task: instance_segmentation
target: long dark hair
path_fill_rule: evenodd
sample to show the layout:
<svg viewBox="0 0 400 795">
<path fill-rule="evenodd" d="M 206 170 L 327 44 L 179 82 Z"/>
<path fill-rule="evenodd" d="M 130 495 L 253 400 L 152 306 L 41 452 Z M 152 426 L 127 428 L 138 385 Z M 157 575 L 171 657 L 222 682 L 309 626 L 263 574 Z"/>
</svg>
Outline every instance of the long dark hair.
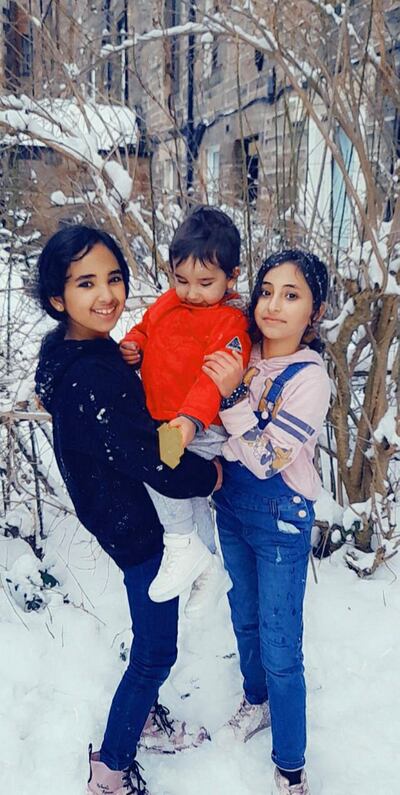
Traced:
<svg viewBox="0 0 400 795">
<path fill-rule="evenodd" d="M 313 299 L 313 316 L 315 316 L 320 308 L 322 303 L 326 301 L 328 289 L 328 271 L 326 266 L 315 254 L 297 249 L 285 249 L 266 258 L 257 275 L 256 283 L 252 292 L 249 309 L 249 332 L 254 343 L 261 340 L 262 335 L 256 324 L 254 315 L 256 307 L 262 291 L 262 284 L 266 273 L 273 268 L 288 262 L 295 264 L 301 271 L 311 291 Z M 324 344 L 315 328 L 312 324 L 306 330 L 302 340 L 310 348 L 320 353 L 324 351 Z"/>
<path fill-rule="evenodd" d="M 61 229 L 50 238 L 39 256 L 38 267 L 37 295 L 41 305 L 45 312 L 55 319 L 65 323 L 68 318 L 65 313 L 54 308 L 50 301 L 51 297 L 64 295 L 66 274 L 71 262 L 80 260 L 97 244 L 102 244 L 114 255 L 120 267 L 127 297 L 129 292 L 129 268 L 121 249 L 112 237 L 106 232 L 95 227 L 80 225 L 70 225 Z"/>
</svg>

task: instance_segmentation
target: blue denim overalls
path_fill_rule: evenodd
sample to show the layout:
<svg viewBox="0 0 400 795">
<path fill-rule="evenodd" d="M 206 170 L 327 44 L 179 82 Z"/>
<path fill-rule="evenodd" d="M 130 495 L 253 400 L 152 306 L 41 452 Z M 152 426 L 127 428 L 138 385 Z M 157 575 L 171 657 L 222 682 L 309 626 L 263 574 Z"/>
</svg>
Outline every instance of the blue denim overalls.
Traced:
<svg viewBox="0 0 400 795">
<path fill-rule="evenodd" d="M 311 531 L 314 516 L 313 503 L 288 487 L 279 473 L 266 480 L 259 479 L 240 463 L 224 461 L 224 481 L 221 490 L 214 494 L 218 530 L 225 564 L 233 583 L 229 596 L 233 626 L 237 641 L 246 699 L 253 704 L 263 703 L 268 697 L 270 705 L 273 743 L 272 760 L 282 770 L 296 770 L 303 767 L 306 742 L 306 690 L 303 669 L 302 639 L 303 625 L 302 616 Z M 274 381 L 267 396 L 269 415 L 266 419 L 257 411 L 261 428 L 268 424 L 274 405 L 288 380 L 311 362 L 291 364 Z"/>
</svg>

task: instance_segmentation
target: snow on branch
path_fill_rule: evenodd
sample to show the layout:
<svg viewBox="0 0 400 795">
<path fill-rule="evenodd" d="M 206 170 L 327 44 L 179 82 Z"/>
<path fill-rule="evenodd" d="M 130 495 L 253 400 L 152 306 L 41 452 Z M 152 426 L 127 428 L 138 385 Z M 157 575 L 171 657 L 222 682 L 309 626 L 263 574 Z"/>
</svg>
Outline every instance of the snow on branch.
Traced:
<svg viewBox="0 0 400 795">
<path fill-rule="evenodd" d="M 331 320 L 325 320 L 322 325 L 327 335 L 328 340 L 332 343 L 336 342 L 342 326 L 344 322 L 348 316 L 354 313 L 355 306 L 353 298 L 349 298 L 346 302 L 341 312 L 335 319 Z"/>
<path fill-rule="evenodd" d="M 277 44 L 273 35 L 270 31 L 265 31 L 260 37 L 249 33 L 240 26 L 230 21 L 221 14 L 216 14 L 212 17 L 204 16 L 203 22 L 192 22 L 167 28 L 155 28 L 143 34 L 128 38 L 119 45 L 105 44 L 101 49 L 100 54 L 103 58 L 111 54 L 118 53 L 122 50 L 131 48 L 140 42 L 147 42 L 167 38 L 178 37 L 191 35 L 202 35 L 209 33 L 216 35 L 226 34 L 227 35 L 235 35 L 244 41 L 256 48 L 267 52 L 272 53 L 277 49 Z"/>
<path fill-rule="evenodd" d="M 51 99 L 35 101 L 26 96 L 0 95 L 0 126 L 6 130 L 8 135 L 3 136 L 3 143 L 16 143 L 26 145 L 50 147 L 78 165 L 83 165 L 88 171 L 94 184 L 96 196 L 110 217 L 115 233 L 119 234 L 122 229 L 122 215 L 130 219 L 135 234 L 140 235 L 151 252 L 154 246 L 152 231 L 141 215 L 139 208 L 130 201 L 132 195 L 133 181 L 127 170 L 115 159 L 110 158 L 120 147 L 124 149 L 137 143 L 136 116 L 129 108 L 111 105 L 92 106 L 86 103 L 59 99 Z M 160 267 L 167 269 L 167 262 L 158 250 L 157 255 Z M 127 257 L 133 262 L 132 253 L 126 250 Z"/>
<path fill-rule="evenodd" d="M 385 414 L 380 421 L 374 433 L 374 438 L 380 444 L 385 438 L 390 445 L 391 445 L 395 448 L 400 448 L 400 429 L 399 425 L 400 421 L 398 416 L 396 416 L 396 408 L 393 406 L 389 406 Z"/>
</svg>

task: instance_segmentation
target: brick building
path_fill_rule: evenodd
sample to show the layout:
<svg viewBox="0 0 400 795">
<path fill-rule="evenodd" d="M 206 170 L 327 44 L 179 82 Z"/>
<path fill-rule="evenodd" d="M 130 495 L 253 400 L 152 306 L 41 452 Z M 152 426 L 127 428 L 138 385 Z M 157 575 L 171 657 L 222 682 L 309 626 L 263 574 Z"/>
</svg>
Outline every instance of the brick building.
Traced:
<svg viewBox="0 0 400 795">
<path fill-rule="evenodd" d="M 105 3 L 68 1 L 64 2 L 46 2 L 35 0 L 26 3 L 26 14 L 21 3 L 3 1 L 1 6 L 0 51 L 0 85 L 2 94 L 27 95 L 44 118 L 44 127 L 61 140 L 62 132 L 57 133 L 57 125 L 45 120 L 54 118 L 85 136 L 86 132 L 97 141 L 97 152 L 106 160 L 116 158 L 127 167 L 134 181 L 134 190 L 137 195 L 147 195 L 149 178 L 148 159 L 144 151 L 134 106 L 130 101 L 127 50 L 109 62 L 100 58 L 100 49 L 110 42 L 120 43 L 127 34 L 127 2 Z M 32 214 L 32 226 L 47 235 L 61 221 L 72 217 L 94 219 L 97 212 L 93 200 L 95 190 L 92 179 L 83 159 L 79 162 L 65 156 L 39 139 L 31 139 L 21 134 L 16 136 L 3 135 L 0 141 L 0 165 L 2 176 L 2 216 L 7 224 L 7 210 L 23 206 Z"/>
<path fill-rule="evenodd" d="M 27 6 L 40 25 L 21 11 L 21 3 L 3 1 L 3 45 L 1 57 L 4 90 L 36 97 L 72 98 L 75 91 L 85 102 L 129 107 L 138 125 L 137 143 L 129 152 L 136 177 L 135 193 L 147 193 L 150 170 L 156 200 L 170 201 L 172 194 L 182 204 L 190 198 L 241 207 L 245 198 L 253 209 L 272 222 L 295 210 L 307 218 L 310 212 L 306 189 L 316 191 L 322 169 L 322 178 L 317 200 L 320 217 L 349 215 L 342 178 L 330 156 L 324 157 L 323 138 L 275 61 L 252 44 L 237 43 L 236 37 L 203 30 L 189 35 L 162 35 L 162 31 L 191 22 L 204 23 L 205 19 L 217 20 L 220 13 L 232 14 L 230 0 L 136 0 L 60 0 L 52 2 L 29 0 Z M 315 47 L 328 69 L 333 68 L 338 44 L 337 26 L 328 13 L 322 18 L 324 27 Z M 386 2 L 387 47 L 392 60 L 398 61 L 400 3 Z M 350 9 L 357 34 L 362 38 L 369 23 L 368 3 L 352 0 Z M 303 8 L 293 3 L 293 15 L 280 22 L 287 47 L 296 41 L 297 16 Z M 334 129 L 335 140 L 354 174 L 357 168 L 344 130 Z M 387 118 L 387 137 L 392 145 L 397 122 L 396 109 L 388 102 L 384 112 Z M 56 153 L 35 152 L 44 165 L 58 165 Z M 146 40 L 146 34 L 159 29 L 161 36 Z M 77 177 L 67 175 L 71 186 L 79 183 Z M 254 30 L 250 19 L 243 27 Z M 43 178 L 49 179 L 49 169 L 44 169 Z M 334 14 L 343 13 L 338 3 Z M 131 46 L 134 33 L 138 42 Z"/>
<path fill-rule="evenodd" d="M 341 173 L 330 153 L 325 156 L 323 137 L 274 60 L 254 45 L 238 44 L 234 36 L 206 33 L 166 36 L 158 40 L 142 41 L 136 47 L 135 68 L 142 78 L 139 88 L 140 104 L 149 144 L 153 151 L 154 183 L 168 198 L 173 190 L 178 199 L 190 192 L 196 199 L 239 206 L 247 196 L 251 206 L 266 219 L 281 219 L 296 209 L 307 221 L 312 211 L 310 206 L 317 192 L 318 213 L 321 218 L 330 217 L 333 241 L 342 236 L 351 213 Z M 135 2 L 130 22 L 139 36 L 155 26 L 164 29 L 210 18 L 217 20 L 220 12 L 232 17 L 230 2 L 166 0 L 163 4 Z M 338 24 L 331 14 L 321 14 L 313 21 L 316 53 L 329 71 L 333 72 L 338 48 Z M 382 123 L 378 156 L 390 168 L 390 161 L 399 150 L 397 113 L 393 100 L 389 97 L 381 109 Z M 371 5 L 359 0 L 352 0 L 349 10 L 356 40 L 369 42 L 371 58 L 378 54 L 382 45 L 373 26 L 369 34 Z M 384 2 L 385 59 L 399 70 L 400 3 Z M 333 125 L 334 140 L 356 184 L 358 166 L 354 149 L 343 129 Z M 286 17 L 283 24 L 286 50 L 296 42 L 298 19 L 305 19 L 303 7 L 292 3 L 292 19 Z M 328 114 L 326 104 L 319 109 L 317 93 L 313 102 L 325 122 Z M 358 60 L 355 47 L 354 68 L 362 74 L 364 61 Z M 344 6 L 329 4 L 338 18 L 344 11 Z M 371 157 L 375 157 L 373 137 L 377 133 L 371 129 Z M 372 93 L 379 97 L 379 86 L 371 84 Z M 300 81 L 307 88 L 307 77 L 303 75 Z M 255 32 L 250 20 L 246 28 Z"/>
</svg>

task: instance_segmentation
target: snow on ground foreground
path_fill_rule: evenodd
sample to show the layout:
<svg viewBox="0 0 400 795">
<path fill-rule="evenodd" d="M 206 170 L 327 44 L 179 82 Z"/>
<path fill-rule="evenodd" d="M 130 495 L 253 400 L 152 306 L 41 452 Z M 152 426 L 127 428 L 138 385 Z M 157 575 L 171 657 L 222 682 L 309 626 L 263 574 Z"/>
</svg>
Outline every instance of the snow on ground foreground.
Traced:
<svg viewBox="0 0 400 795">
<path fill-rule="evenodd" d="M 71 519 L 62 521 L 49 540 L 50 553 L 57 562 L 54 572 L 64 580 L 58 591 L 68 595 L 71 604 L 64 604 L 61 596 L 53 592 L 49 606 L 43 612 L 24 613 L 12 602 L 3 586 L 0 592 L 0 745 L 2 752 L 0 791 L 12 795 L 54 795 L 84 795 L 87 776 L 87 745 L 90 740 L 98 748 L 111 698 L 125 665 L 120 656 L 120 643 L 130 644 L 129 617 L 120 572 Z M 400 790 L 396 765 L 400 736 L 400 716 L 398 697 L 400 598 L 400 555 L 391 559 L 391 569 L 381 567 L 372 579 L 360 580 L 343 565 L 343 549 L 317 565 L 318 586 L 309 575 L 305 620 L 306 636 L 305 650 L 309 696 L 309 728 L 308 771 L 312 795 L 397 795 Z M 177 716 L 207 726 L 211 734 L 229 717 L 241 698 L 241 681 L 227 604 L 225 600 L 201 627 L 180 619 L 180 658 L 162 692 L 162 700 Z M 139 755 L 151 795 L 265 795 L 271 792 L 273 766 L 270 760 L 270 734 L 267 730 L 244 745 L 219 746 L 216 742 L 206 743 L 201 749 L 174 756 Z M 4 571 L 28 548 L 22 541 L 0 538 L 0 559 L 4 586 Z"/>
</svg>

